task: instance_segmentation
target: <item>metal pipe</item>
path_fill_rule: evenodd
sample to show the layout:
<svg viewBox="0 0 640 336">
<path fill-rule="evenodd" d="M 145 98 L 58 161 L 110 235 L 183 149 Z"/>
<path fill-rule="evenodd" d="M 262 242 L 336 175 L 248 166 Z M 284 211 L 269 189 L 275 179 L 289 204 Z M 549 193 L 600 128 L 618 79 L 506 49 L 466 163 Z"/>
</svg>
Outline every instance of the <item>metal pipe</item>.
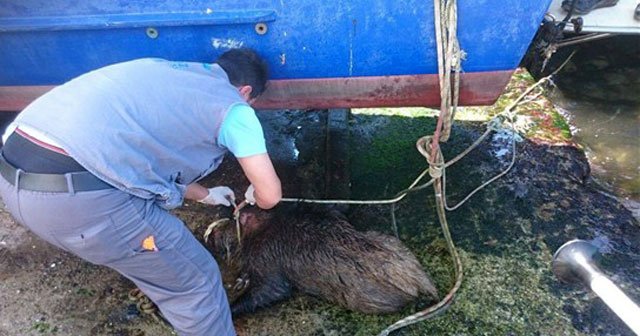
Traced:
<svg viewBox="0 0 640 336">
<path fill-rule="evenodd" d="M 559 248 L 554 255 L 552 265 L 553 272 L 561 281 L 569 283 L 580 282 L 587 286 L 597 294 L 618 317 L 622 319 L 633 332 L 640 336 L 640 308 L 623 292 L 609 279 L 604 275 L 594 262 L 593 257 L 597 252 L 597 248 L 593 245 L 583 240 L 573 240 L 566 243 Z"/>
<path fill-rule="evenodd" d="M 590 33 L 592 34 L 582 35 L 565 39 L 560 41 L 555 44 L 555 48 L 557 49 L 568 46 L 582 43 L 606 38 L 611 37 L 618 35 L 614 33 Z"/>
</svg>

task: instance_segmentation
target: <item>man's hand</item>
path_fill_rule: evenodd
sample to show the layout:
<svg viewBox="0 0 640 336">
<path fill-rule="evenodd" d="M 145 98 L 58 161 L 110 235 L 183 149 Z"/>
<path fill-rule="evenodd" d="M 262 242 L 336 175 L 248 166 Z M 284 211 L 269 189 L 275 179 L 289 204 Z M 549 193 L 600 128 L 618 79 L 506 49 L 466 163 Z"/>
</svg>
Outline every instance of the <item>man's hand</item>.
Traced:
<svg viewBox="0 0 640 336">
<path fill-rule="evenodd" d="M 218 205 L 231 206 L 232 202 L 235 202 L 235 196 L 233 191 L 229 188 L 225 186 L 220 186 L 208 189 L 208 194 L 205 198 L 198 200 L 198 202 L 206 204 L 214 205 Z"/>
<path fill-rule="evenodd" d="M 247 189 L 244 195 L 245 199 L 246 202 L 251 205 L 255 205 L 256 201 L 255 196 L 254 194 L 255 190 L 254 186 L 251 184 Z"/>
</svg>

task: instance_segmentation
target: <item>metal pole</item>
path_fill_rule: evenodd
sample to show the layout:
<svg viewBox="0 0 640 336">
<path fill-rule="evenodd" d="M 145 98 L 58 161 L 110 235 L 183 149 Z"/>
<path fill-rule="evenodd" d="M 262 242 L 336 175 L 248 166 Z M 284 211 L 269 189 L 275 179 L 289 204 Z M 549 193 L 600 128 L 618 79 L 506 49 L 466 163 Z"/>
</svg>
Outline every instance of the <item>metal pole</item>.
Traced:
<svg viewBox="0 0 640 336">
<path fill-rule="evenodd" d="M 597 252 L 597 248 L 591 244 L 583 240 L 573 240 L 566 243 L 559 248 L 554 255 L 552 265 L 553 272 L 561 281 L 569 283 L 580 282 L 587 286 L 597 294 L 618 317 L 622 319 L 633 332 L 640 336 L 640 308 L 608 278 L 603 274 L 593 261 L 593 257 Z"/>
<path fill-rule="evenodd" d="M 593 34 L 583 35 L 566 39 L 560 41 L 555 44 L 556 49 L 568 46 L 586 42 L 597 40 L 610 37 L 616 36 L 618 34 L 610 33 L 591 33 Z"/>
</svg>

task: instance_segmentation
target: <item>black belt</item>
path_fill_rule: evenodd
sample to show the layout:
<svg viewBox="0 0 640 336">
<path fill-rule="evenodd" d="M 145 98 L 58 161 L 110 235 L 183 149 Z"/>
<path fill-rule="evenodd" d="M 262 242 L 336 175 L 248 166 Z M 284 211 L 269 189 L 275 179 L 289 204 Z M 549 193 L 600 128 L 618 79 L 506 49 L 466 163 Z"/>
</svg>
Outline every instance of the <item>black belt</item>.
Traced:
<svg viewBox="0 0 640 336">
<path fill-rule="evenodd" d="M 51 174 L 29 173 L 21 170 L 17 188 L 25 190 L 48 192 L 69 192 L 66 174 Z M 114 187 L 101 180 L 86 170 L 81 172 L 73 172 L 69 173 L 74 191 L 76 192 L 100 190 L 113 188 Z M 0 174 L 10 183 L 14 185 L 17 173 L 17 169 L 5 160 L 4 157 L 0 156 Z"/>
</svg>

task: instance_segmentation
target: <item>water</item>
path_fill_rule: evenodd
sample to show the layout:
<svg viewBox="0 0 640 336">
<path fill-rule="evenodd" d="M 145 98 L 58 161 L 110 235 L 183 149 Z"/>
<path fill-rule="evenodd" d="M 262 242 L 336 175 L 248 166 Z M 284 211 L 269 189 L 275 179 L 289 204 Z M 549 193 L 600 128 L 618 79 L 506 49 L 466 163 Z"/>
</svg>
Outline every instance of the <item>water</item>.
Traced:
<svg viewBox="0 0 640 336">
<path fill-rule="evenodd" d="M 567 97 L 559 90 L 554 90 L 551 98 L 558 109 L 567 119 L 571 125 L 572 133 L 576 141 L 583 146 L 590 163 L 593 177 L 614 194 L 631 200 L 640 201 L 640 105 L 611 102 L 595 102 Z"/>
</svg>

